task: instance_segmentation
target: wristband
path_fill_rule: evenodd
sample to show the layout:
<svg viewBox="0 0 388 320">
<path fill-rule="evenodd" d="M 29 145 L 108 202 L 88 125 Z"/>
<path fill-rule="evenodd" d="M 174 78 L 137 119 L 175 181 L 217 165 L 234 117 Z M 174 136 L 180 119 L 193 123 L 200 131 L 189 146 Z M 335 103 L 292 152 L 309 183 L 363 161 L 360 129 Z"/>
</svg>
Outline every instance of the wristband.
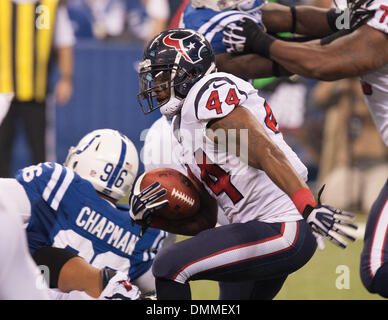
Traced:
<svg viewBox="0 0 388 320">
<path fill-rule="evenodd" d="M 329 9 L 326 15 L 327 17 L 327 21 L 329 26 L 333 32 L 339 31 L 336 25 L 336 22 L 337 18 L 343 14 L 343 11 L 337 12 L 336 13 L 336 9 Z"/>
<path fill-rule="evenodd" d="M 111 279 L 116 275 L 116 271 L 108 267 L 104 267 L 101 271 L 102 279 L 102 290 L 106 289 L 105 288 L 108 284 Z"/>
<path fill-rule="evenodd" d="M 316 202 L 312 193 L 309 188 L 302 188 L 298 190 L 292 195 L 291 199 L 293 202 L 298 211 L 304 216 L 304 211 L 307 205 L 308 206 L 314 207 L 316 206 Z"/>
<path fill-rule="evenodd" d="M 270 47 L 272 44 L 276 39 L 266 33 L 263 32 L 259 32 L 254 36 L 253 40 L 252 51 L 266 58 L 270 58 Z"/>
<path fill-rule="evenodd" d="M 292 23 L 290 32 L 293 33 L 297 32 L 296 31 L 296 10 L 295 6 L 291 6 L 290 8 L 292 17 Z"/>
<path fill-rule="evenodd" d="M 274 61 L 272 63 L 272 70 L 273 76 L 278 77 L 280 76 L 280 67 L 278 63 Z"/>
</svg>

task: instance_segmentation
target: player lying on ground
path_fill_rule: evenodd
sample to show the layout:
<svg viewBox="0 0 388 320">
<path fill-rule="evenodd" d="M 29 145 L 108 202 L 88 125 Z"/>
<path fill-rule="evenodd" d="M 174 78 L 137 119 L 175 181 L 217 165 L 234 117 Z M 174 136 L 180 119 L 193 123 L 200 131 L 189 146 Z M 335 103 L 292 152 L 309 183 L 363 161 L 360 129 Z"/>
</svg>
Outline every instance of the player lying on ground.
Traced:
<svg viewBox="0 0 388 320">
<path fill-rule="evenodd" d="M 57 163 L 45 163 L 25 168 L 19 171 L 15 179 L 0 179 L 0 206 L 20 216 L 26 228 L 29 250 L 37 264 L 47 266 L 50 273 L 50 287 L 66 292 L 73 290 L 84 291 L 90 296 L 95 298 L 105 296 L 127 298 L 136 298 L 137 288 L 133 284 L 133 289 L 123 280 L 129 280 L 140 287 L 144 295 L 156 290 L 150 268 L 156 253 L 160 247 L 166 232 L 150 228 L 140 239 L 140 226 L 132 226 L 128 211 L 128 206 L 121 206 L 116 203 L 129 192 L 138 170 L 138 154 L 132 142 L 125 136 L 114 130 L 104 129 L 93 131 L 82 138 L 77 146 L 70 148 L 64 167 Z"/>
</svg>

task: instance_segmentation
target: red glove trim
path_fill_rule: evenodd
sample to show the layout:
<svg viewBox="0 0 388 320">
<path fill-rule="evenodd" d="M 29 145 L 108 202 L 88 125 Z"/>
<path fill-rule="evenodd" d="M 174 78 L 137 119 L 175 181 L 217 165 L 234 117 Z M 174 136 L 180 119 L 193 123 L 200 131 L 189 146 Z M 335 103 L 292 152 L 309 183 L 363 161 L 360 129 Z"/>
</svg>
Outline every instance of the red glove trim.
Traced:
<svg viewBox="0 0 388 320">
<path fill-rule="evenodd" d="M 315 207 L 317 203 L 316 202 L 312 193 L 310 189 L 306 188 L 301 188 L 293 194 L 291 198 L 296 207 L 298 211 L 302 214 L 306 206 L 309 205 L 313 207 Z"/>
</svg>

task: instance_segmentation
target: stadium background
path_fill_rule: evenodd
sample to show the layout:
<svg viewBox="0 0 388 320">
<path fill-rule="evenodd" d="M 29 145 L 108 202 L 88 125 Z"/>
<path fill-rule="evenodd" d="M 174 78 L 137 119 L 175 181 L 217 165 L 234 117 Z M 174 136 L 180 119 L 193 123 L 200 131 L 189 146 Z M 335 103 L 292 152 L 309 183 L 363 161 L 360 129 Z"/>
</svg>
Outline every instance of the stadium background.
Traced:
<svg viewBox="0 0 388 320">
<path fill-rule="evenodd" d="M 145 37 L 127 36 L 98 39 L 94 37 L 79 37 L 74 48 L 74 93 L 67 106 L 57 107 L 54 101 L 50 100 L 50 113 L 51 125 L 48 132 L 49 160 L 57 161 L 61 163 L 65 160 L 68 148 L 76 143 L 80 137 L 92 130 L 100 128 L 114 128 L 126 134 L 135 144 L 139 151 L 142 149 L 144 140 L 143 130 L 149 127 L 160 115 L 156 112 L 145 116 L 138 105 L 136 98 L 138 92 L 137 65 L 142 55 Z M 359 275 L 359 259 L 362 248 L 362 238 L 367 212 L 359 208 L 354 208 L 357 213 L 356 221 L 360 226 L 357 239 L 345 251 L 327 242 L 325 251 L 318 251 L 309 263 L 294 274 L 290 275 L 281 291 L 275 299 L 299 300 L 310 299 L 359 300 L 380 299 L 379 296 L 368 293 L 361 283 Z M 19 130 L 18 140 L 14 149 L 14 158 L 13 169 L 15 173 L 17 169 L 31 164 L 23 131 Z M 216 282 L 206 281 L 192 282 L 193 299 L 217 299 L 218 289 Z M 139 1 L 127 1 L 128 17 L 131 13 L 132 21 L 137 21 L 130 26 L 126 25 L 127 31 L 132 27 L 131 31 L 141 30 L 146 14 Z M 320 163 L 306 156 L 306 149 L 298 145 L 298 137 L 291 129 L 289 141 L 297 146 L 297 151 L 313 174 L 312 187 L 318 175 Z M 325 117 L 317 111 L 312 117 L 316 124 Z M 52 88 L 57 80 L 57 72 L 54 67 L 51 77 Z M 178 9 L 176 0 L 172 12 Z M 316 141 L 316 145 L 321 145 L 323 141 Z M 142 163 L 138 171 L 144 170 Z"/>
</svg>

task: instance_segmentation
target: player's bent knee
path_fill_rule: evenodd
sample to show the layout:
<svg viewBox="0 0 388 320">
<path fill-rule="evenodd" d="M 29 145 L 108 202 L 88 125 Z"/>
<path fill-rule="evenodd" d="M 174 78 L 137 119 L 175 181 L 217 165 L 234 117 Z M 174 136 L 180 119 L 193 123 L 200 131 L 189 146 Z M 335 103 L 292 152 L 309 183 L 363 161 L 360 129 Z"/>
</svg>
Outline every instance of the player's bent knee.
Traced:
<svg viewBox="0 0 388 320">
<path fill-rule="evenodd" d="M 376 293 L 380 295 L 385 298 L 388 298 L 388 263 L 384 263 L 376 272 L 373 278 L 372 278 L 370 274 L 369 269 L 367 270 L 361 271 L 361 279 L 364 286 L 370 293 Z"/>
<path fill-rule="evenodd" d="M 172 279 L 174 275 L 179 269 L 177 262 L 177 254 L 170 249 L 173 245 L 163 249 L 157 254 L 152 266 L 152 273 L 155 278 L 166 279 Z"/>
</svg>

